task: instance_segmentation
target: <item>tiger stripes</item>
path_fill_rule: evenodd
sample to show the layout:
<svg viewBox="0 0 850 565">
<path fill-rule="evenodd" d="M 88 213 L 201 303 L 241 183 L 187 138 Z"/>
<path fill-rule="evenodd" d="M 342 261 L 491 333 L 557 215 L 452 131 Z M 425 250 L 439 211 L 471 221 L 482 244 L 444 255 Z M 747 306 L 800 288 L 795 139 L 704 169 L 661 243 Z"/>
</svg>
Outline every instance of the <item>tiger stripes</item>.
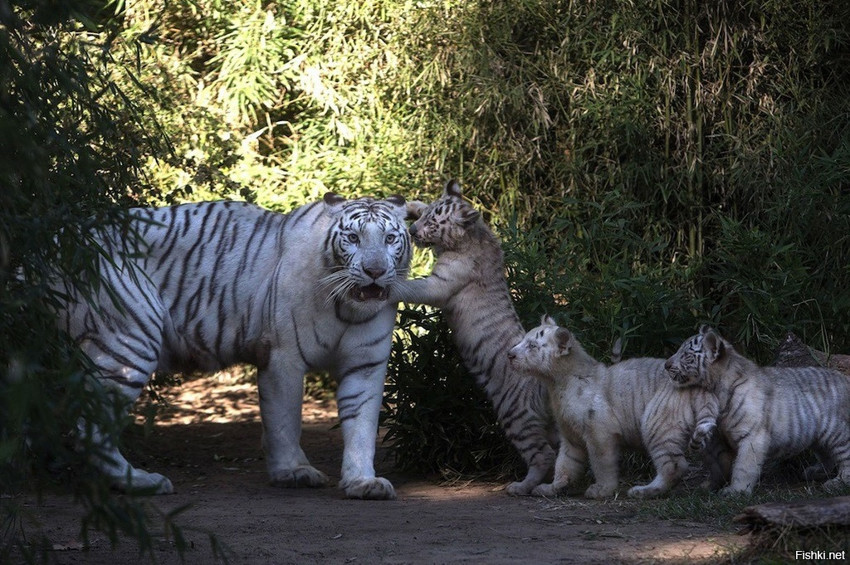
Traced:
<svg viewBox="0 0 850 565">
<path fill-rule="evenodd" d="M 442 308 L 458 351 L 468 371 L 485 392 L 508 439 L 520 454 L 528 468 L 524 480 L 508 484 L 507 493 L 514 495 L 527 495 L 550 474 L 554 461 L 554 452 L 550 443 L 555 439 L 545 389 L 537 380 L 512 368 L 506 356 L 508 349 L 521 340 L 525 332 L 515 311 L 504 272 L 505 268 L 500 242 L 473 207 L 463 199 L 459 183 L 450 180 L 441 198 L 430 204 L 410 203 L 408 207 L 410 214 L 419 218 L 409 227 L 415 245 L 433 247 L 437 259 L 429 277 L 405 281 L 398 289 L 401 299 Z"/>
<path fill-rule="evenodd" d="M 390 351 L 397 304 L 388 299 L 392 287 L 407 276 L 411 252 L 403 198 L 346 200 L 330 193 L 323 200 L 307 204 L 282 215 L 243 202 L 210 202 L 131 210 L 130 232 L 113 229 L 101 239 L 107 255 L 100 262 L 101 288 L 91 300 L 69 287 L 71 298 L 60 315 L 60 323 L 98 367 L 100 381 L 132 404 L 155 371 L 213 371 L 239 362 L 257 365 L 264 448 L 271 481 L 276 486 L 322 486 L 329 479 L 311 465 L 299 445 L 304 372 L 327 369 L 338 381 L 338 407 L 344 443 L 341 487 L 350 498 L 395 498 L 391 483 L 374 475 L 373 456 L 386 366 Z M 95 427 L 92 433 L 109 455 L 94 462 L 120 488 L 172 492 L 172 483 L 162 475 L 133 468 Z M 81 423 L 80 434 L 92 428 Z"/>
<path fill-rule="evenodd" d="M 696 387 L 681 388 L 674 385 L 665 373 L 663 359 L 635 358 L 608 365 L 598 361 L 586 352 L 577 338 L 568 330 L 557 325 L 551 317 L 543 316 L 540 325 L 527 333 L 521 342 L 509 350 L 509 358 L 517 369 L 529 372 L 546 384 L 561 437 L 552 483 L 539 485 L 532 494 L 543 496 L 554 496 L 584 476 L 588 461 L 595 480 L 584 493 L 587 498 L 603 498 L 613 496 L 617 490 L 620 452 L 623 447 L 646 448 L 656 469 L 656 475 L 650 484 L 632 487 L 627 493 L 629 497 L 646 498 L 663 495 L 679 482 L 688 468 L 686 452 L 696 430 L 712 430 L 716 425 L 717 405 L 711 403 L 712 395 Z"/>
<path fill-rule="evenodd" d="M 808 448 L 813 448 L 831 470 L 838 475 L 824 483 L 825 488 L 832 489 L 850 483 L 850 378 L 836 371 L 819 367 L 761 367 L 737 352 L 732 345 L 711 328 L 702 327 L 699 333 L 687 339 L 665 365 L 670 378 L 679 385 L 700 387 L 716 395 L 720 410 L 718 426 L 722 441 L 714 445 L 711 455 L 715 458 L 715 473 L 722 474 L 711 478 L 716 487 L 729 480 L 729 484 L 719 491 L 724 495 L 751 493 L 758 482 L 765 462 L 770 459 L 782 459 L 796 455 Z M 730 446 L 732 453 L 724 452 L 723 445 Z"/>
</svg>

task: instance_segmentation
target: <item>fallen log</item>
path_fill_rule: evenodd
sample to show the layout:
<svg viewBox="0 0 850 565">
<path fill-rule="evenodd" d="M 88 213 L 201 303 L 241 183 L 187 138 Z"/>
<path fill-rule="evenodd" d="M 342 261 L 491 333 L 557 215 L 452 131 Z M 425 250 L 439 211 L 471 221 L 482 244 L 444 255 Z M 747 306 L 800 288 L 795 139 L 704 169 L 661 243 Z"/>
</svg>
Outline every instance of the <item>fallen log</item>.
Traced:
<svg viewBox="0 0 850 565">
<path fill-rule="evenodd" d="M 792 332 L 788 332 L 783 342 L 779 345 L 773 365 L 783 367 L 825 366 L 837 370 L 850 376 L 850 355 L 838 354 L 828 354 L 808 346 Z"/>
<path fill-rule="evenodd" d="M 838 497 L 806 500 L 790 502 L 778 502 L 761 504 L 744 508 L 740 514 L 733 518 L 734 522 L 743 524 L 748 530 L 759 530 L 772 527 L 787 528 L 809 528 L 833 526 L 850 527 L 850 496 Z"/>
</svg>

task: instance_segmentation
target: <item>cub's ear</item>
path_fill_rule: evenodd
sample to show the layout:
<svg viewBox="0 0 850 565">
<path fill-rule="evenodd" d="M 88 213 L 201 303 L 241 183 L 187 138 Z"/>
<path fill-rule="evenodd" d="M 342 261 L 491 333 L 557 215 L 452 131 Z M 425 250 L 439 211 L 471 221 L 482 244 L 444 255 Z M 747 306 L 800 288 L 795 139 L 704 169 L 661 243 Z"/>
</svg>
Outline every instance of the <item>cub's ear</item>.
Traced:
<svg viewBox="0 0 850 565">
<path fill-rule="evenodd" d="M 723 339 L 716 333 L 713 330 L 710 329 L 704 334 L 703 345 L 706 351 L 706 356 L 709 362 L 712 363 L 716 362 L 725 355 L 727 345 Z"/>
<path fill-rule="evenodd" d="M 568 355 L 570 351 L 573 339 L 570 331 L 565 328 L 558 327 L 554 335 L 557 350 L 559 355 Z"/>
<path fill-rule="evenodd" d="M 471 227 L 477 222 L 480 217 L 480 213 L 473 208 L 469 207 L 464 207 L 460 212 L 459 217 L 460 225 L 465 228 Z"/>
<path fill-rule="evenodd" d="M 425 211 L 427 209 L 428 205 L 420 201 L 411 201 L 406 203 L 406 220 L 415 220 L 420 218 Z"/>
<path fill-rule="evenodd" d="M 450 179 L 446 184 L 444 190 L 444 196 L 452 196 L 462 198 L 462 192 L 461 187 L 459 183 L 456 179 Z"/>
<path fill-rule="evenodd" d="M 541 325 L 556 326 L 557 324 L 553 318 L 547 314 L 545 314 L 541 316 Z"/>
</svg>

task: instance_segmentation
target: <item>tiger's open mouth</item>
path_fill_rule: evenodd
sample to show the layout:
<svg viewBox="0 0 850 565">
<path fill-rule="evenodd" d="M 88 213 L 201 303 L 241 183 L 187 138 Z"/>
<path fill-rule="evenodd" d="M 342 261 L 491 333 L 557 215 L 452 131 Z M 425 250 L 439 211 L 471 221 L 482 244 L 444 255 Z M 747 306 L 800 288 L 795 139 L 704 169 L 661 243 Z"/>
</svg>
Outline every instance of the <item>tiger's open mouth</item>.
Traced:
<svg viewBox="0 0 850 565">
<path fill-rule="evenodd" d="M 356 301 L 361 302 L 376 300 L 374 301 L 382 301 L 387 299 L 389 294 L 388 289 L 373 283 L 369 285 L 360 287 L 356 287 L 352 289 L 351 294 L 352 298 Z"/>
<path fill-rule="evenodd" d="M 424 248 L 431 247 L 434 243 L 429 240 L 424 239 L 414 234 L 411 238 L 413 242 L 416 246 Z"/>
</svg>

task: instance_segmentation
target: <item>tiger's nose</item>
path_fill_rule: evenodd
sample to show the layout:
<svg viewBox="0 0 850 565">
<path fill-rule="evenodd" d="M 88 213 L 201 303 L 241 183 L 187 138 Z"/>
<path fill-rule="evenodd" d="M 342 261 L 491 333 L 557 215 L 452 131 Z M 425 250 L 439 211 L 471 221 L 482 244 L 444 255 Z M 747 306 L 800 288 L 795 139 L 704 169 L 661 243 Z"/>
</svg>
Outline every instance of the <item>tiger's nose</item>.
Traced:
<svg viewBox="0 0 850 565">
<path fill-rule="evenodd" d="M 664 367 L 666 368 L 664 369 L 669 371 L 672 367 L 673 365 L 670 359 L 669 359 L 665 362 Z"/>
<path fill-rule="evenodd" d="M 512 361 L 516 359 L 516 353 L 512 352 L 514 351 L 509 351 L 507 354 L 508 359 Z"/>
<path fill-rule="evenodd" d="M 416 225 L 415 223 L 410 226 L 408 232 L 409 230 L 410 235 L 413 236 L 415 235 L 417 230 Z"/>
<path fill-rule="evenodd" d="M 369 268 L 364 268 L 365 274 L 372 278 L 376 280 L 386 273 L 386 269 L 378 267 L 373 267 Z"/>
</svg>

